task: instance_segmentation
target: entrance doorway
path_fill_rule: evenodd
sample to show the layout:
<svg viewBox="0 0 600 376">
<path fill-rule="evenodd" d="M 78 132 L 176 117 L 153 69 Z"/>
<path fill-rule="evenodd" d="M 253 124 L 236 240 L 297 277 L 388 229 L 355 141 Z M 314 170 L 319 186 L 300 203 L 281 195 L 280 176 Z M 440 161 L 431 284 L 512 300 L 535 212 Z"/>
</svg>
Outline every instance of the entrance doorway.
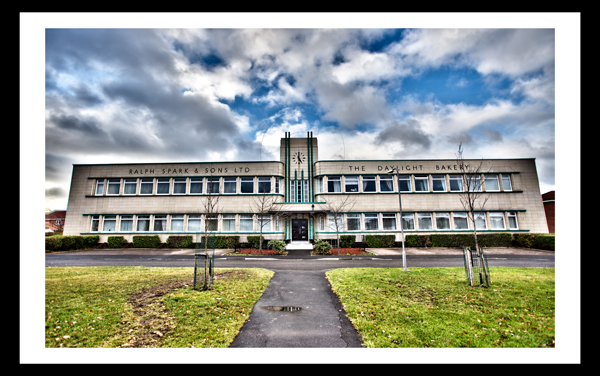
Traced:
<svg viewBox="0 0 600 376">
<path fill-rule="evenodd" d="M 292 219 L 292 241 L 308 241 L 308 219 Z"/>
</svg>

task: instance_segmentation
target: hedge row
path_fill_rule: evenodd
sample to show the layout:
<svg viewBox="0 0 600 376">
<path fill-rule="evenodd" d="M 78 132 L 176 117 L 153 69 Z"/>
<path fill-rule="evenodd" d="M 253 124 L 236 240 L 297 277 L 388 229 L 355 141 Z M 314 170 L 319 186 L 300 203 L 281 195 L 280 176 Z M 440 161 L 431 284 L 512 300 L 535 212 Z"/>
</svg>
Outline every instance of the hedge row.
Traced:
<svg viewBox="0 0 600 376">
<path fill-rule="evenodd" d="M 91 236 L 61 236 L 45 237 L 45 248 L 46 252 L 54 252 L 75 250 L 80 249 L 93 248 L 97 247 L 99 239 L 99 235 L 95 235 Z"/>
<path fill-rule="evenodd" d="M 554 250 L 554 235 L 550 234 L 521 234 L 496 233 L 492 234 L 478 234 L 478 242 L 481 247 L 523 247 L 550 250 Z M 405 240 L 405 246 L 410 247 L 475 247 L 474 238 L 472 234 L 432 234 L 428 235 L 406 235 Z M 401 242 L 396 242 L 394 246 L 401 246 Z"/>
</svg>

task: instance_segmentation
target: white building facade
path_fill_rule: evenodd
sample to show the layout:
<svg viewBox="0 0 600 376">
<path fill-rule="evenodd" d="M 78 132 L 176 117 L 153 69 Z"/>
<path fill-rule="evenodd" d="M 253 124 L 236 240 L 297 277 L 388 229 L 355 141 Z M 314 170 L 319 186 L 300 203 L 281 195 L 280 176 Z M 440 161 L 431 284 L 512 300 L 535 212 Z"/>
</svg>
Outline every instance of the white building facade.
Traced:
<svg viewBox="0 0 600 376">
<path fill-rule="evenodd" d="M 261 226 L 264 239 L 282 239 L 292 243 L 335 238 L 337 226 L 341 234 L 354 234 L 359 242 L 368 234 L 393 234 L 400 241 L 400 220 L 405 234 L 458 233 L 472 232 L 473 227 L 460 200 L 460 193 L 464 191 L 461 172 L 456 160 L 319 160 L 317 139 L 309 132 L 306 138 L 291 138 L 288 133 L 281 140 L 280 161 L 231 162 L 73 165 L 64 235 L 99 235 L 102 243 L 111 235 L 122 235 L 129 241 L 140 235 L 158 235 L 164 243 L 172 235 L 193 235 L 196 242 L 207 228 L 216 235 L 236 235 L 244 242 L 248 236 L 259 235 Z M 484 209 L 476 214 L 477 232 L 515 232 L 548 233 L 548 229 L 534 159 L 489 159 L 463 161 L 481 166 L 479 188 L 487 199 Z M 328 209 L 347 198 L 348 204 L 333 215 Z M 207 200 L 217 201 L 217 210 L 207 212 Z M 400 189 L 402 205 L 402 218 L 400 218 L 398 194 Z M 391 168 L 398 168 L 399 176 L 387 174 Z"/>
</svg>

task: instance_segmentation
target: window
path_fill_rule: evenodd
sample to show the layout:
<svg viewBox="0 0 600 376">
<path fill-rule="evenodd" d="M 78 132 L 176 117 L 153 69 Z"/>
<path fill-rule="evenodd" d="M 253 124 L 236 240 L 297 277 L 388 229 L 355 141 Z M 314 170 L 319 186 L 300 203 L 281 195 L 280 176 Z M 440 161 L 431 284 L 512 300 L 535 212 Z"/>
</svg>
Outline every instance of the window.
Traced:
<svg viewBox="0 0 600 376">
<path fill-rule="evenodd" d="M 419 230 L 431 230 L 432 228 L 432 214 L 430 213 L 417 213 L 418 223 Z"/>
<path fill-rule="evenodd" d="M 109 179 L 108 181 L 108 185 L 107 194 L 110 195 L 118 195 L 120 190 L 120 179 Z"/>
<path fill-rule="evenodd" d="M 169 189 L 170 179 L 166 178 L 167 179 L 159 179 L 161 178 L 157 179 L 157 194 L 169 194 Z"/>
<path fill-rule="evenodd" d="M 207 194 L 219 194 L 220 192 L 220 178 L 207 178 Z"/>
<path fill-rule="evenodd" d="M 167 217 L 166 215 L 155 215 L 154 218 L 154 228 L 153 226 L 154 231 L 166 231 Z"/>
<path fill-rule="evenodd" d="M 481 212 L 476 212 L 478 213 L 475 213 L 474 212 L 476 229 L 480 230 L 484 230 L 487 229 L 486 218 L 485 213 Z"/>
<path fill-rule="evenodd" d="M 299 181 L 302 185 L 303 186 L 301 198 L 302 199 L 297 202 L 309 202 L 309 198 L 308 195 L 309 191 L 308 186 L 308 180 L 303 180 Z"/>
<path fill-rule="evenodd" d="M 282 231 L 282 221 L 281 217 L 277 216 L 276 215 L 273 219 L 274 226 L 274 230 L 275 232 L 279 232 Z"/>
<path fill-rule="evenodd" d="M 399 176 L 399 187 L 401 192 L 410 192 L 411 190 L 411 177 L 407 175 L 403 175 Z"/>
<path fill-rule="evenodd" d="M 104 180 L 102 179 L 100 179 L 98 180 L 97 181 L 95 195 L 103 195 L 104 185 Z"/>
<path fill-rule="evenodd" d="M 414 220 L 414 214 L 412 213 L 403 213 L 402 216 L 402 222 L 403 230 L 413 230 L 415 229 Z"/>
<path fill-rule="evenodd" d="M 201 215 L 188 215 L 188 219 L 187 230 L 189 232 L 200 232 L 202 231 L 201 222 Z"/>
<path fill-rule="evenodd" d="M 450 175 L 449 177 L 450 187 L 450 191 L 453 192 L 462 192 L 463 190 L 463 180 L 462 175 Z"/>
<path fill-rule="evenodd" d="M 261 214 L 257 215 L 257 225 L 259 230 L 262 225 L 262 228 L 263 232 L 268 231 L 266 232 L 271 231 L 271 216 L 266 214 L 260 215 Z"/>
<path fill-rule="evenodd" d="M 281 193 L 281 180 L 283 179 L 276 177 L 275 178 L 275 192 L 273 193 Z"/>
<path fill-rule="evenodd" d="M 478 192 L 482 190 L 481 183 L 481 177 L 478 175 L 469 175 L 468 174 L 467 179 L 468 188 L 470 192 Z"/>
<path fill-rule="evenodd" d="M 114 232 L 116 229 L 116 218 L 115 214 L 110 216 L 104 216 L 103 219 L 103 232 Z"/>
<path fill-rule="evenodd" d="M 316 188 L 317 193 L 322 193 L 323 191 L 323 179 L 324 178 L 320 177 L 316 179 L 317 190 Z"/>
<path fill-rule="evenodd" d="M 376 180 L 375 176 L 364 176 L 362 177 L 363 185 L 362 183 L 363 188 L 363 192 L 376 192 Z"/>
<path fill-rule="evenodd" d="M 365 230 L 368 231 L 373 231 L 378 230 L 378 214 L 365 214 Z"/>
<path fill-rule="evenodd" d="M 234 214 L 224 214 L 222 217 L 222 231 L 232 232 L 235 231 L 236 219 L 236 215 Z"/>
<path fill-rule="evenodd" d="M 445 175 L 432 175 L 432 190 L 435 192 L 446 192 L 446 180 Z"/>
<path fill-rule="evenodd" d="M 91 217 L 91 224 L 90 231 L 93 232 L 98 232 L 99 226 L 99 216 L 97 215 Z"/>
<path fill-rule="evenodd" d="M 324 230 L 325 224 L 324 226 L 325 220 L 325 216 L 323 215 L 319 216 L 318 217 L 318 221 L 317 226 L 318 224 L 318 230 L 320 231 L 324 231 L 325 229 Z"/>
<path fill-rule="evenodd" d="M 120 226 L 120 231 L 126 231 L 128 232 L 133 231 L 133 216 L 131 215 L 123 215 L 122 217 L 121 215 Z"/>
<path fill-rule="evenodd" d="M 271 193 L 271 178 L 269 177 L 259 177 L 258 180 L 258 192 L 261 193 Z"/>
<path fill-rule="evenodd" d="M 381 175 L 379 176 L 380 184 L 380 192 L 392 192 L 393 190 L 393 176 Z"/>
<path fill-rule="evenodd" d="M 137 224 L 136 231 L 149 231 L 150 226 L 150 216 L 148 215 L 138 215 L 137 218 Z"/>
<path fill-rule="evenodd" d="M 327 178 L 328 192 L 334 193 L 332 192 L 341 192 L 341 177 L 339 176 L 330 176 Z"/>
<path fill-rule="evenodd" d="M 214 232 L 218 231 L 218 215 L 216 214 L 208 214 L 205 216 L 207 231 L 210 232 Z"/>
<path fill-rule="evenodd" d="M 501 230 L 505 229 L 504 214 L 505 213 L 493 212 L 489 214 L 490 216 L 490 228 L 494 230 Z"/>
<path fill-rule="evenodd" d="M 240 232 L 252 232 L 253 230 L 253 215 L 241 214 L 240 217 Z"/>
<path fill-rule="evenodd" d="M 190 181 L 190 193 L 195 194 L 199 194 L 203 193 L 203 178 L 191 178 Z"/>
<path fill-rule="evenodd" d="M 345 192 L 350 193 L 354 193 L 359 191 L 358 186 L 359 188 L 358 181 L 358 176 L 347 176 L 344 178 L 345 182 Z"/>
<path fill-rule="evenodd" d="M 241 193 L 254 193 L 254 178 L 241 178 Z"/>
<path fill-rule="evenodd" d="M 184 225 L 184 220 L 183 215 L 171 215 L 170 231 L 183 231 Z"/>
<path fill-rule="evenodd" d="M 173 194 L 185 194 L 186 192 L 186 183 L 187 179 L 185 178 L 176 178 L 174 179 L 173 188 Z"/>
<path fill-rule="evenodd" d="M 328 223 L 329 231 L 336 231 L 336 223 L 337 225 L 337 230 L 339 231 L 343 231 L 342 215 L 338 213 L 337 215 L 333 214 L 329 214 L 328 217 Z"/>
<path fill-rule="evenodd" d="M 347 225 L 347 230 L 350 231 L 360 231 L 360 214 L 348 214 L 346 215 Z"/>
<path fill-rule="evenodd" d="M 508 212 L 508 217 L 509 229 L 518 229 L 517 214 L 516 212 Z"/>
<path fill-rule="evenodd" d="M 149 195 L 153 193 L 153 179 L 142 179 L 141 181 L 140 190 L 140 194 L 142 194 Z"/>
<path fill-rule="evenodd" d="M 127 195 L 134 195 L 136 194 L 137 184 L 137 179 L 125 179 L 124 186 L 124 194 Z"/>
<path fill-rule="evenodd" d="M 506 191 L 512 191 L 512 186 L 510 176 L 509 174 L 502 174 L 501 176 L 502 180 L 503 190 Z"/>
<path fill-rule="evenodd" d="M 494 174 L 490 174 L 492 175 L 485 175 L 485 185 L 486 191 L 498 191 L 500 190 L 498 178 L 498 175 Z"/>
<path fill-rule="evenodd" d="M 449 230 L 450 228 L 450 217 L 449 213 L 437 213 L 435 214 L 436 220 L 436 229 L 439 230 Z"/>
<path fill-rule="evenodd" d="M 469 229 L 468 221 L 466 213 L 455 213 L 453 214 L 454 222 L 454 229 L 457 230 L 464 230 Z"/>
<path fill-rule="evenodd" d="M 427 192 L 429 191 L 428 182 L 428 176 L 415 176 L 415 191 L 420 192 Z"/>
<path fill-rule="evenodd" d="M 396 230 L 396 214 L 385 213 L 383 215 L 382 213 L 382 218 L 383 230 Z"/>
<path fill-rule="evenodd" d="M 223 193 L 226 193 L 233 194 L 237 192 L 236 186 L 237 184 L 237 178 L 224 178 L 223 181 L 224 179 Z"/>
</svg>

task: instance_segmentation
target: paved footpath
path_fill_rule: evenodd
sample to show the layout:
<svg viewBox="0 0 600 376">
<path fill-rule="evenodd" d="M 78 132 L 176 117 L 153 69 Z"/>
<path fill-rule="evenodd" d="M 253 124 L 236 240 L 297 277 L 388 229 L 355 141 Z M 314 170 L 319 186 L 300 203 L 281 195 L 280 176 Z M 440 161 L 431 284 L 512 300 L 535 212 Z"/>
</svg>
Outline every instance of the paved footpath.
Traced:
<svg viewBox="0 0 600 376">
<path fill-rule="evenodd" d="M 361 347 L 360 337 L 348 319 L 337 297 L 332 291 L 323 271 L 278 271 L 272 278 L 268 287 L 253 309 L 248 320 L 242 328 L 230 347 L 261 348 L 338 348 Z M 275 310 L 280 307 L 295 307 L 290 310 Z"/>
</svg>

